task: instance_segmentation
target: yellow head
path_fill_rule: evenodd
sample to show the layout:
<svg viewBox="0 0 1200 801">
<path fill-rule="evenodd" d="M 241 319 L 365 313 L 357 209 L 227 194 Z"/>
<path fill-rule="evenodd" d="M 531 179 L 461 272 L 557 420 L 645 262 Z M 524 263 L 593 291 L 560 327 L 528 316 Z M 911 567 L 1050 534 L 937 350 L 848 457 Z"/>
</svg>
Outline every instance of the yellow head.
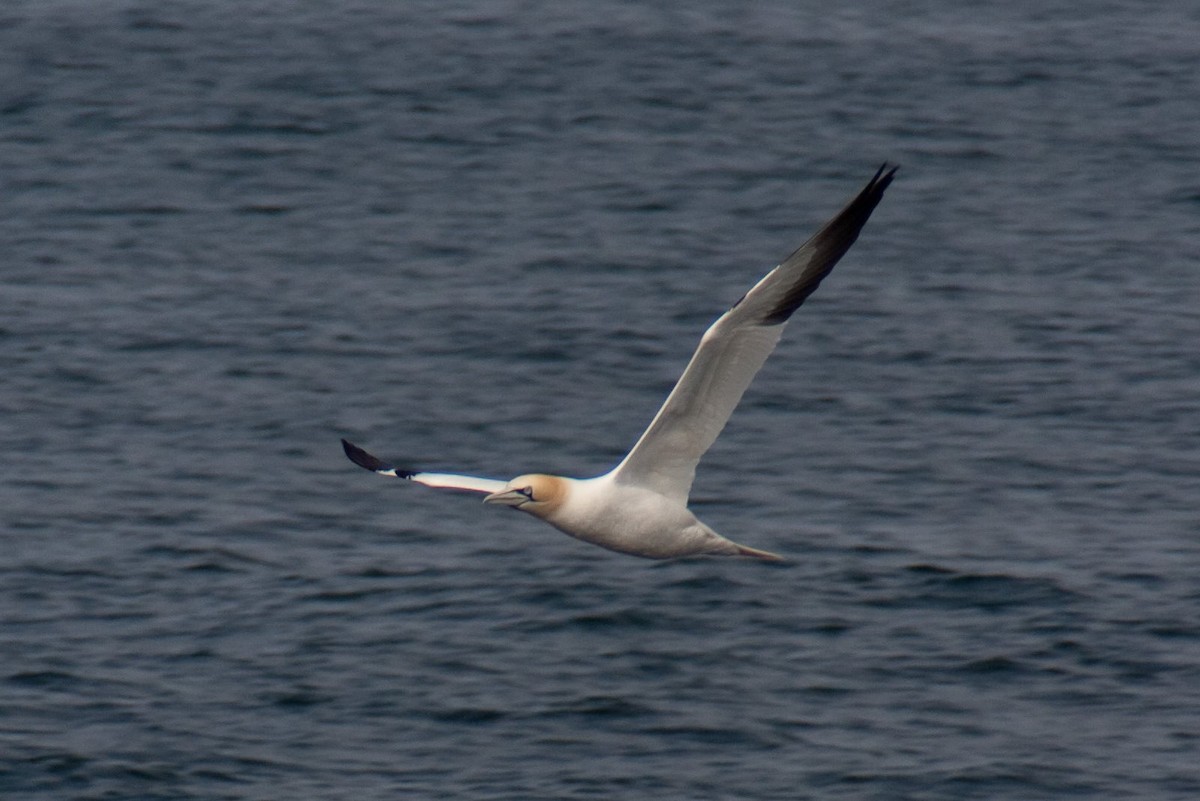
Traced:
<svg viewBox="0 0 1200 801">
<path fill-rule="evenodd" d="M 560 477 L 542 474 L 526 474 L 510 480 L 504 489 L 486 496 L 483 502 L 509 506 L 542 518 L 552 515 L 563 503 L 567 490 L 567 482 Z"/>
</svg>

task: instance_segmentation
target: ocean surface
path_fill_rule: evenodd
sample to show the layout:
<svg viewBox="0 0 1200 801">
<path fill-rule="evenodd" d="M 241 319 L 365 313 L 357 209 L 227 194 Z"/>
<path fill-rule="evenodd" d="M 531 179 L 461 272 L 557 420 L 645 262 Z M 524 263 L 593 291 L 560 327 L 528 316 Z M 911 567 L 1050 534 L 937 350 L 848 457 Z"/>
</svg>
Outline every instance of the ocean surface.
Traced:
<svg viewBox="0 0 1200 801">
<path fill-rule="evenodd" d="M 1200 7 L 1193 0 L 801 3 L 517 2 L 15 0 L 0 11 L 0 799 L 86 799 L 775 799 L 1200 799 Z M 796 318 L 698 473 L 693 506 L 720 533 L 789 558 L 782 566 L 718 558 L 652 562 L 606 552 L 465 496 L 374 477 L 342 457 L 340 436 L 407 465 L 506 478 L 532 470 L 587 477 L 610 469 L 651 419 L 708 324 L 851 197 L 886 159 L 902 169 L 857 244 Z"/>
</svg>

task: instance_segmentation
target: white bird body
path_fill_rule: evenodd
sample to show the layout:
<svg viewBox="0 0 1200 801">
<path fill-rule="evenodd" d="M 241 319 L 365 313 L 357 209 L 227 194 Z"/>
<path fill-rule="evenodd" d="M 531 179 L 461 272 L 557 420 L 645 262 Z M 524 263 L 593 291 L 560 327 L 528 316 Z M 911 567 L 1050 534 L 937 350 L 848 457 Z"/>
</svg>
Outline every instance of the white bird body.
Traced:
<svg viewBox="0 0 1200 801">
<path fill-rule="evenodd" d="M 506 482 L 470 476 L 398 469 L 344 440 L 345 453 L 354 463 L 375 472 L 437 487 L 485 493 L 484 502 L 509 506 L 539 518 L 570 536 L 618 552 L 658 559 L 717 554 L 780 559 L 773 553 L 743 546 L 718 534 L 696 518 L 686 505 L 697 464 L 725 425 L 749 384 L 778 342 L 789 317 L 817 287 L 853 243 L 897 171 L 885 164 L 865 187 L 835 218 L 756 284 L 707 330 L 687 367 L 652 422 L 625 458 L 611 471 L 595 478 L 579 479 L 529 473 Z"/>
<path fill-rule="evenodd" d="M 522 476 L 510 482 L 518 487 L 532 486 L 534 502 L 522 502 L 514 507 L 538 517 L 572 537 L 619 552 L 658 559 L 700 554 L 736 554 L 751 551 L 721 536 L 699 520 L 684 504 L 673 501 L 650 489 L 617 483 L 612 472 L 589 480 L 540 475 Z M 501 493 L 490 497 L 492 503 L 507 503 Z M 523 501 L 524 495 L 517 493 L 511 500 Z"/>
</svg>

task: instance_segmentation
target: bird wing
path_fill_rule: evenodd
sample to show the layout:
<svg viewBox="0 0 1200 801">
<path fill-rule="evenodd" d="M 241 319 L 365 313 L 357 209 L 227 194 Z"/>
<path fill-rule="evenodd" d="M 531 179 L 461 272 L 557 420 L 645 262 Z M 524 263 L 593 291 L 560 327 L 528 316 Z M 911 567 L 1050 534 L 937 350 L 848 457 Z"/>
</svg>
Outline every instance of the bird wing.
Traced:
<svg viewBox="0 0 1200 801">
<path fill-rule="evenodd" d="M 401 478 L 437 488 L 456 489 L 490 494 L 502 491 L 506 486 L 506 482 L 497 480 L 464 475 L 406 470 L 384 462 L 372 454 L 342 438 L 343 448 L 348 458 L 353 462 L 363 468 L 385 476 Z"/>
<path fill-rule="evenodd" d="M 815 289 L 853 244 L 898 169 L 885 163 L 854 199 L 797 250 L 765 276 L 707 330 L 680 379 L 642 436 L 611 475 L 616 482 L 644 487 L 685 503 L 700 459 L 718 436 L 750 383 L 780 339 L 785 322 Z"/>
</svg>

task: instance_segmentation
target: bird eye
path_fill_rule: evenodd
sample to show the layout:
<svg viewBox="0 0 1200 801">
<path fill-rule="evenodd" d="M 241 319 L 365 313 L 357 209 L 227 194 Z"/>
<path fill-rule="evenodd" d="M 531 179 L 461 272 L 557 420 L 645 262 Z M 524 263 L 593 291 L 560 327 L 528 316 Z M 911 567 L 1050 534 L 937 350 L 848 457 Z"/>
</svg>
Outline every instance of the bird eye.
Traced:
<svg viewBox="0 0 1200 801">
<path fill-rule="evenodd" d="M 517 491 L 532 501 L 533 499 L 533 491 L 532 487 L 527 486 L 522 488 Z"/>
</svg>

